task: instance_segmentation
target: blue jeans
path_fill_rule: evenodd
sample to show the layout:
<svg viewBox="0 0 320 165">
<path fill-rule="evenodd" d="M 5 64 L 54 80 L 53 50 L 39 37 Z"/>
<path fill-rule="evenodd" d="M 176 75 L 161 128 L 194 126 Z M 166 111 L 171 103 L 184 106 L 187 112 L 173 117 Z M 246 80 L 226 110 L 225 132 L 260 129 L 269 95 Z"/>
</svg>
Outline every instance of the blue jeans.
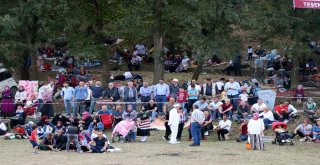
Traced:
<svg viewBox="0 0 320 165">
<path fill-rule="evenodd" d="M 156 116 L 159 114 L 155 111 L 152 111 L 151 117 L 151 121 L 154 121 Z"/>
<path fill-rule="evenodd" d="M 192 122 L 191 125 L 191 132 L 193 140 L 195 145 L 200 145 L 201 135 L 201 126 L 200 124 L 196 122 Z"/>
<path fill-rule="evenodd" d="M 229 111 L 224 114 L 227 114 L 230 119 L 232 119 L 232 112 L 233 114 L 232 110 Z M 223 114 L 219 112 L 218 115 L 219 118 L 222 118 Z"/>
<path fill-rule="evenodd" d="M 210 110 L 211 120 L 215 120 L 217 115 L 217 113 L 220 119 L 220 115 L 218 114 L 218 110 Z"/>
<path fill-rule="evenodd" d="M 40 111 L 43 106 L 44 101 L 42 99 L 38 99 L 38 109 L 37 107 L 38 111 L 39 113 Z"/>
<path fill-rule="evenodd" d="M 242 141 L 247 141 L 248 139 L 248 135 L 245 135 L 241 134 L 239 139 Z"/>
<path fill-rule="evenodd" d="M 91 114 L 94 112 L 94 108 L 96 103 L 96 100 L 98 100 L 98 98 L 92 98 L 91 101 L 89 111 L 90 115 Z M 81 112 L 82 112 L 82 111 L 81 110 Z"/>
<path fill-rule="evenodd" d="M 265 125 L 265 129 L 266 129 L 270 126 L 268 125 L 273 123 L 273 121 L 268 120 L 270 119 L 263 119 L 264 125 Z"/>
<path fill-rule="evenodd" d="M 150 101 L 151 99 L 151 97 L 149 96 L 141 96 L 141 102 L 145 104 L 146 103 Z"/>
<path fill-rule="evenodd" d="M 167 102 L 167 97 L 165 95 L 157 96 L 159 95 L 155 96 L 155 99 L 157 103 L 158 112 L 160 113 L 163 112 L 163 108 L 164 102 Z"/>
<path fill-rule="evenodd" d="M 81 147 L 78 140 L 78 134 L 67 134 L 67 139 L 66 150 L 69 151 L 70 143 L 72 139 L 74 143 L 76 145 L 78 153 L 80 150 L 81 152 Z"/>
<path fill-rule="evenodd" d="M 73 100 L 65 99 L 64 100 L 64 107 L 65 105 L 67 115 L 70 115 L 70 107 L 72 109 L 73 113 L 75 112 L 74 109 L 75 106 L 74 105 L 72 101 Z"/>
<path fill-rule="evenodd" d="M 239 96 L 240 95 L 236 95 L 230 96 L 232 95 L 227 95 L 228 99 L 230 99 L 233 106 L 233 110 L 237 110 L 238 108 L 237 109 L 238 103 L 238 101 L 237 103 Z"/>
<path fill-rule="evenodd" d="M 84 104 L 85 101 L 84 100 L 76 99 L 74 105 L 74 109 L 73 114 L 76 115 L 77 115 L 77 111 L 79 110 L 80 107 L 80 113 L 82 113 L 84 111 L 85 107 L 85 102 Z"/>
</svg>

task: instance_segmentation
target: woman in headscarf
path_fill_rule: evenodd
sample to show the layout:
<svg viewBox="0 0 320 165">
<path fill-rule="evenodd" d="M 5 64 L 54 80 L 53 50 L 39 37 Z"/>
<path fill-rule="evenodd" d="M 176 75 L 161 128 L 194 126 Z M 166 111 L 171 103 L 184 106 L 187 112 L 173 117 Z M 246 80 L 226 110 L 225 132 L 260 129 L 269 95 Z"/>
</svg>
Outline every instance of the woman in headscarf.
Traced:
<svg viewBox="0 0 320 165">
<path fill-rule="evenodd" d="M 317 105 L 312 98 L 310 98 L 306 101 L 308 102 L 305 102 L 303 106 L 304 112 L 308 115 L 312 117 L 315 115 L 316 115 L 317 107 Z"/>
<path fill-rule="evenodd" d="M 5 117 L 11 117 L 15 112 L 14 100 L 13 100 L 11 91 L 10 90 L 9 86 L 5 86 L 3 91 L 2 94 L 2 98 L 1 113 L 1 117 L 7 118 Z"/>
<path fill-rule="evenodd" d="M 264 145 L 262 137 L 263 136 L 263 132 L 265 128 L 263 120 L 259 118 L 259 114 L 258 113 L 254 113 L 253 116 L 252 120 L 251 118 L 248 124 L 248 132 L 250 139 L 251 149 L 254 150 L 264 150 Z"/>
<path fill-rule="evenodd" d="M 50 118 L 54 117 L 54 113 L 52 98 L 52 91 L 48 88 L 50 87 L 46 87 L 45 90 L 42 95 L 44 103 L 42 109 L 41 107 L 40 111 L 42 115 L 43 117 L 44 115 L 49 117 Z"/>
<path fill-rule="evenodd" d="M 62 125 L 66 125 L 66 122 L 69 120 L 61 113 L 57 113 L 54 117 L 52 121 L 53 126 L 54 125 L 57 125 L 57 122 L 60 121 L 64 124 Z"/>
<path fill-rule="evenodd" d="M 97 117 L 94 117 L 92 122 L 90 124 L 89 122 L 89 127 L 87 127 L 90 132 L 96 128 L 100 129 L 99 130 L 99 131 L 103 131 L 104 127 L 103 123 L 100 121 L 99 117 L 95 116 Z"/>
<path fill-rule="evenodd" d="M 16 107 L 19 105 L 23 106 L 27 99 L 27 93 L 24 88 L 24 86 L 19 86 L 19 88 L 15 95 L 15 101 Z"/>
<path fill-rule="evenodd" d="M 82 117 L 80 123 L 86 126 L 87 129 L 92 122 L 93 122 L 93 118 L 91 116 L 89 112 L 85 111 L 82 113 Z"/>
</svg>

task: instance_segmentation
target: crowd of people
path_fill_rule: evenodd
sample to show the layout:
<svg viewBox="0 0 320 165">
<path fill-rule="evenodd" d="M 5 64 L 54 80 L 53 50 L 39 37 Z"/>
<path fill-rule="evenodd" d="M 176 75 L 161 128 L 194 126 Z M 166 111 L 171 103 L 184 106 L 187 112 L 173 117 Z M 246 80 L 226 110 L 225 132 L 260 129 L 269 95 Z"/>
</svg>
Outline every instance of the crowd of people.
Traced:
<svg viewBox="0 0 320 165">
<path fill-rule="evenodd" d="M 163 139 L 168 140 L 170 144 L 176 144 L 182 140 L 184 127 L 189 130 L 189 140 L 194 142 L 189 146 L 199 146 L 201 140 L 205 140 L 215 132 L 218 140 L 224 141 L 229 138 L 229 133 L 232 128 L 232 122 L 241 123 L 238 141 L 250 141 L 252 149 L 264 149 L 262 137 L 264 130 L 269 129 L 272 123 L 280 121 L 285 123 L 296 118 L 297 114 L 296 108 L 287 100 L 275 106 L 273 111 L 267 106 L 263 99 L 258 97 L 258 91 L 262 90 L 259 82 L 255 80 L 247 81 L 236 81 L 232 76 L 226 80 L 222 78 L 216 82 L 209 77 L 202 83 L 193 80 L 189 83 L 181 83 L 175 78 L 170 84 L 161 79 L 158 84 L 151 85 L 147 82 L 139 83 L 130 80 L 119 85 L 110 82 L 105 88 L 101 81 L 80 81 L 76 87 L 72 87 L 68 82 L 64 82 L 62 90 L 57 90 L 56 81 L 51 81 L 47 84 L 39 83 L 39 95 L 27 97 L 22 86 L 13 97 L 8 87 L 2 92 L 1 117 L 10 117 L 12 129 L 14 133 L 4 137 L 30 138 L 35 154 L 37 148 L 44 150 L 75 150 L 79 152 L 95 152 L 114 151 L 114 147 L 110 144 L 118 137 L 120 142 L 129 142 L 136 141 L 136 136 L 141 136 L 140 142 L 146 142 L 151 130 L 155 130 L 150 126 L 159 119 L 164 120 L 166 130 Z M 302 137 L 301 141 L 312 140 L 319 143 L 319 122 L 312 127 L 307 119 L 305 124 L 299 125 L 291 137 L 298 135 Z M 303 105 L 305 114 L 313 121 L 317 120 L 317 105 L 311 97 Z M 27 116 L 36 117 L 40 111 L 41 119 L 36 124 L 30 123 L 24 124 Z M 54 105 L 59 98 L 63 100 L 65 112 L 54 110 Z M 299 86 L 295 95 L 297 102 L 302 102 L 304 94 L 303 87 Z M 103 132 L 108 128 L 113 129 L 110 142 Z M 7 130 L 6 125 L 1 122 L 0 133 L 6 136 Z M 191 125 L 187 125 L 189 118 Z M 98 101 L 99 107 L 95 106 Z"/>
</svg>

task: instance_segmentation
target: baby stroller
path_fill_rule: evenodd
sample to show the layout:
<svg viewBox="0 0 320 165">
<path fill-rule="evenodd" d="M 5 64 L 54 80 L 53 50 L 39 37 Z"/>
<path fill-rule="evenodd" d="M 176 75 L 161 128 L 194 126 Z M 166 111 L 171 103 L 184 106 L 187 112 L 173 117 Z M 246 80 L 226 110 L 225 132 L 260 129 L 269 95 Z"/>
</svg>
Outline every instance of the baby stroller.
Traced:
<svg viewBox="0 0 320 165">
<path fill-rule="evenodd" d="M 276 137 L 275 138 L 273 142 L 272 140 L 272 144 L 274 144 L 278 143 L 280 146 L 285 144 L 288 143 L 291 145 L 295 145 L 294 144 L 292 141 L 293 135 L 287 132 L 289 131 L 285 130 L 287 129 L 287 124 L 284 122 L 275 122 L 273 123 L 272 124 L 272 130 L 276 133 Z"/>
</svg>

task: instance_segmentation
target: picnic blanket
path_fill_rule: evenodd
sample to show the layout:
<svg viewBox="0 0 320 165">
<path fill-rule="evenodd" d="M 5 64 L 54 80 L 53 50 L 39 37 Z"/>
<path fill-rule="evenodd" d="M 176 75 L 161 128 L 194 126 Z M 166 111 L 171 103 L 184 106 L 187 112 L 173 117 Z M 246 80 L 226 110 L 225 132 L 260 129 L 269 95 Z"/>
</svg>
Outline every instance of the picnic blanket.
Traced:
<svg viewBox="0 0 320 165">
<path fill-rule="evenodd" d="M 127 136 L 130 131 L 134 129 L 136 129 L 135 122 L 130 120 L 124 120 L 120 122 L 115 126 L 115 127 L 112 133 L 112 137 L 116 136 L 116 132 L 117 133 L 123 136 L 123 137 Z"/>
</svg>

